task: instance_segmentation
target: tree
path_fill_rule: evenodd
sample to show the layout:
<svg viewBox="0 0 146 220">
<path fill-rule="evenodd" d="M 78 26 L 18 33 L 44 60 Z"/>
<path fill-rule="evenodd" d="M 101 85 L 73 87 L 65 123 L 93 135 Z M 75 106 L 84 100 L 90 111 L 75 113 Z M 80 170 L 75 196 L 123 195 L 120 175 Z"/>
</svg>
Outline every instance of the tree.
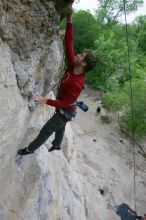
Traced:
<svg viewBox="0 0 146 220">
<path fill-rule="evenodd" d="M 79 11 L 75 13 L 73 17 L 73 21 L 75 33 L 75 42 L 74 44 L 76 53 L 81 52 L 86 48 L 90 49 L 94 49 L 94 43 L 95 41 L 98 37 L 98 28 L 96 20 L 94 16 L 88 11 Z"/>
<path fill-rule="evenodd" d="M 99 0 L 99 6 L 100 6 L 98 10 L 97 11 L 97 12 L 101 10 L 100 15 L 102 14 L 102 20 L 106 19 L 105 18 L 110 21 L 110 19 L 116 19 L 123 14 L 124 14 L 124 4 L 123 0 Z M 143 1 L 144 0 L 127 0 L 129 1 L 125 1 L 126 9 L 127 14 L 131 12 L 136 11 L 139 6 L 142 5 Z"/>
<path fill-rule="evenodd" d="M 103 97 L 103 102 L 105 107 L 109 109 L 111 109 L 115 111 L 123 111 L 123 115 L 121 117 L 121 122 L 125 124 L 124 125 L 129 131 L 134 132 L 137 137 L 142 138 L 146 136 L 146 101 L 145 97 L 146 91 L 146 81 L 142 80 L 134 80 L 132 83 L 132 89 L 133 93 L 132 100 L 132 107 L 131 105 L 131 100 L 130 87 L 128 81 L 123 88 L 116 91 L 112 93 L 105 93 Z M 132 109 L 133 107 L 133 119 L 132 116 Z"/>
<path fill-rule="evenodd" d="M 138 45 L 140 49 L 144 52 L 145 55 L 146 53 L 146 16 L 139 16 L 137 19 L 138 33 Z"/>
</svg>

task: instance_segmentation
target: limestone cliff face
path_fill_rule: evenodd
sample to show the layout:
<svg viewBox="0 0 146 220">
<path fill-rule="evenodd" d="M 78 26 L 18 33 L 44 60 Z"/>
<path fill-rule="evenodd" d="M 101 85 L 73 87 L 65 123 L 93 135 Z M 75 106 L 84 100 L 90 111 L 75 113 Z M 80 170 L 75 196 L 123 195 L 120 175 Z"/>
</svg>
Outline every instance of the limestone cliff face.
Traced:
<svg viewBox="0 0 146 220">
<path fill-rule="evenodd" d="M 41 95 L 53 96 L 51 90 L 55 89 L 59 77 L 59 73 L 63 63 L 63 46 L 58 34 L 58 26 L 60 18 L 64 13 L 65 7 L 69 1 L 25 0 L 0 0 L 0 114 L 1 118 L 0 123 L 0 215 L 0 220 L 52 220 L 85 219 L 85 215 L 83 205 L 84 202 L 81 189 L 77 175 L 73 171 L 69 163 L 74 155 L 74 143 L 72 131 L 70 125 L 67 126 L 68 138 L 64 138 L 64 147 L 63 152 L 48 154 L 46 147 L 50 146 L 50 140 L 40 149 L 34 154 L 27 157 L 16 156 L 17 149 L 26 146 L 36 136 L 45 122 L 52 115 L 52 110 L 47 106 L 36 106 L 32 99 L 32 95 L 36 94 Z M 73 164 L 74 168 L 77 165 Z"/>
<path fill-rule="evenodd" d="M 54 6 L 59 7 L 58 3 L 55 6 L 53 1 L 39 1 L 31 0 L 20 1 L 15 0 L 11 1 L 1 1 L 0 4 L 0 36 L 3 42 L 5 42 L 11 51 L 11 60 L 15 73 L 17 80 L 18 85 L 21 93 L 28 101 L 31 108 L 33 104 L 31 101 L 32 94 L 39 94 L 46 93 L 51 90 L 58 76 L 58 72 L 62 65 L 62 60 L 63 52 L 62 45 L 58 37 L 58 26 L 60 18 L 60 10 L 58 14 Z M 59 8 L 65 7 L 65 3 Z"/>
</svg>

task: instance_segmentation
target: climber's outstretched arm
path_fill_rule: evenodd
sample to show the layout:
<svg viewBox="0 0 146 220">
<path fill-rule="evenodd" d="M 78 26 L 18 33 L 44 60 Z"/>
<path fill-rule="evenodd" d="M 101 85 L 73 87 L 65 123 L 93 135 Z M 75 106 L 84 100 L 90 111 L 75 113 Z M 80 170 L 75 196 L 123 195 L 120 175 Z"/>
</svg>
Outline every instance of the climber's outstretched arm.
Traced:
<svg viewBox="0 0 146 220">
<path fill-rule="evenodd" d="M 74 35 L 72 23 L 72 4 L 69 4 L 67 8 L 66 16 L 67 22 L 65 37 L 65 41 L 67 56 L 68 64 L 72 65 L 74 62 Z"/>
</svg>

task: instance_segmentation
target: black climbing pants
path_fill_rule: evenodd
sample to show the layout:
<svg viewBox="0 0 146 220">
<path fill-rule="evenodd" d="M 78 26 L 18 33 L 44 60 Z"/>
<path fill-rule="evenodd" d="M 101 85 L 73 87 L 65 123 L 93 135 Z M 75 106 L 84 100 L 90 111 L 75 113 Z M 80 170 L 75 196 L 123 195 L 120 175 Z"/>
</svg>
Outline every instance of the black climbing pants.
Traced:
<svg viewBox="0 0 146 220">
<path fill-rule="evenodd" d="M 63 116 L 60 113 L 56 112 L 55 113 L 47 122 L 40 131 L 40 132 L 36 138 L 36 139 L 31 142 L 28 147 L 28 150 L 33 151 L 34 151 L 38 148 L 43 144 L 44 144 L 49 137 L 55 132 L 55 137 L 52 143 L 55 146 L 60 146 L 62 142 L 64 134 L 66 124 L 68 120 Z"/>
</svg>

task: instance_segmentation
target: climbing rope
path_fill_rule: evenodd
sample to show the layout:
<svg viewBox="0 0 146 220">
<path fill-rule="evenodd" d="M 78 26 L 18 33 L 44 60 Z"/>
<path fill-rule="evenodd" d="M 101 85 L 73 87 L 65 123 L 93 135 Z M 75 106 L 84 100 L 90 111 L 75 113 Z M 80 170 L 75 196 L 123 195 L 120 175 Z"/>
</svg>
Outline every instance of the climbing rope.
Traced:
<svg viewBox="0 0 146 220">
<path fill-rule="evenodd" d="M 128 31 L 127 17 L 126 8 L 126 0 L 123 0 L 124 6 L 125 23 L 125 27 L 126 39 L 127 46 L 128 60 L 128 68 L 130 80 L 129 83 L 130 81 L 130 96 L 131 108 L 131 112 L 132 122 L 134 119 L 134 113 L 133 100 L 133 96 L 132 79 L 131 67 L 130 52 L 129 42 Z M 135 146 L 135 142 L 134 140 L 136 139 L 134 137 L 135 135 L 132 127 L 132 138 L 133 154 L 133 162 L 134 170 L 133 168 L 134 172 L 133 176 L 134 186 L 134 202 L 135 212 L 136 210 L 136 163 Z"/>
</svg>

